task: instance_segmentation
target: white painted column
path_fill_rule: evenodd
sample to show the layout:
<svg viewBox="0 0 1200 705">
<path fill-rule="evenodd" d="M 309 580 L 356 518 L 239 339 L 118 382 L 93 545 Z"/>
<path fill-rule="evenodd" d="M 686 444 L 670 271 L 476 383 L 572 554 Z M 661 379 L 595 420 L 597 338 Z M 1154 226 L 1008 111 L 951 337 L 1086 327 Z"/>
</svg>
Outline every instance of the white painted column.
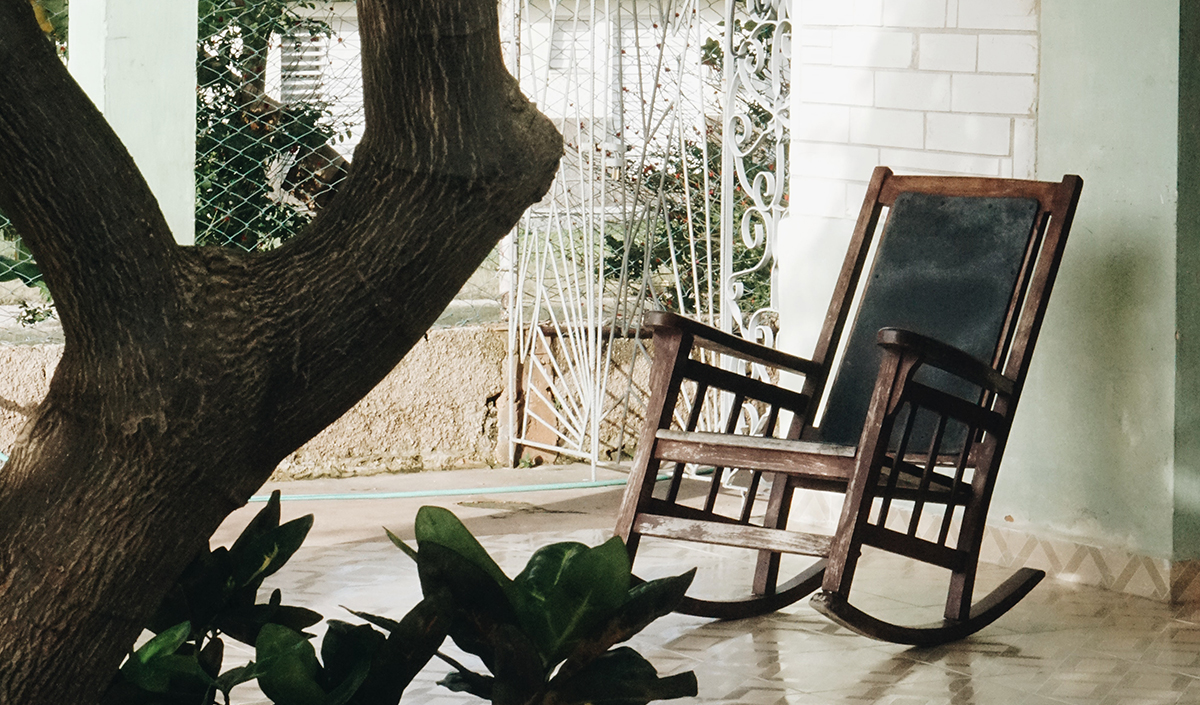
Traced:
<svg viewBox="0 0 1200 705">
<path fill-rule="evenodd" d="M 70 4 L 70 72 L 105 116 L 134 159 L 155 196 L 178 243 L 194 244 L 196 65 L 197 23 L 197 0 L 73 0 Z"/>
</svg>

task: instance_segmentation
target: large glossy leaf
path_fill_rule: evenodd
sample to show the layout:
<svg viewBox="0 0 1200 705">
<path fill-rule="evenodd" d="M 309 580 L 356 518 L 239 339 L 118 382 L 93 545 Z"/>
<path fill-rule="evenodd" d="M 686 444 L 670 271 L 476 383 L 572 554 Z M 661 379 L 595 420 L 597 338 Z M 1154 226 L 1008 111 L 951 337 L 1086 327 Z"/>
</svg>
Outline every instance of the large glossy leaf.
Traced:
<svg viewBox="0 0 1200 705">
<path fill-rule="evenodd" d="M 367 625 L 353 625 L 337 620 L 329 620 L 327 631 L 321 645 L 321 657 L 324 665 L 323 684 L 329 692 L 332 700 L 337 692 L 353 694 L 366 679 L 375 655 L 385 641 L 385 636 Z"/>
<path fill-rule="evenodd" d="M 527 631 L 534 639 L 548 664 L 556 664 L 568 656 L 582 637 L 595 631 L 596 625 L 609 619 L 629 599 L 630 565 L 626 550 L 619 539 L 614 538 L 592 549 L 577 543 L 553 544 L 536 551 L 521 574 L 514 580 L 520 619 Z"/>
<path fill-rule="evenodd" d="M 224 641 L 218 637 L 210 640 L 197 655 L 197 660 L 199 665 L 209 677 L 214 679 L 219 676 L 224 654 Z"/>
<path fill-rule="evenodd" d="M 520 574 L 513 581 L 523 592 L 536 597 L 543 597 L 553 592 L 559 585 L 567 559 L 574 555 L 589 550 L 585 544 L 576 542 L 559 542 L 542 547 L 535 551 Z"/>
<path fill-rule="evenodd" d="M 321 621 L 322 615 L 306 608 L 269 603 L 238 607 L 229 607 L 219 614 L 213 622 L 216 627 L 229 636 L 243 643 L 250 645 L 255 644 L 259 632 L 265 624 L 276 624 L 287 627 L 299 632 Z"/>
<path fill-rule="evenodd" d="M 187 639 L 191 630 L 191 623 L 183 622 L 172 627 L 155 636 L 133 653 L 134 660 L 144 664 L 166 655 L 174 653 Z"/>
<path fill-rule="evenodd" d="M 113 688 L 106 697 L 106 702 L 157 702 L 151 694 L 170 694 L 173 699 L 189 695 L 198 700 L 216 681 L 205 671 L 194 653 L 179 653 L 186 642 L 191 626 L 185 622 L 167 630 L 152 639 L 131 655 L 121 669 L 121 677 L 134 688 Z"/>
<path fill-rule="evenodd" d="M 227 696 L 235 686 L 248 682 L 257 678 L 259 674 L 259 670 L 256 662 L 252 661 L 244 665 L 233 668 L 221 674 L 216 680 L 216 688 Z"/>
<path fill-rule="evenodd" d="M 238 585 L 257 589 L 264 579 L 279 570 L 301 546 L 313 524 L 313 515 L 310 514 L 278 526 L 252 538 L 236 550 L 231 549 L 230 553 L 234 560 L 234 579 Z"/>
<path fill-rule="evenodd" d="M 268 624 L 261 630 L 255 645 L 259 673 L 258 682 L 261 689 L 276 705 L 324 705 L 326 694 L 319 684 L 321 670 L 314 647 L 302 634 L 286 627 Z"/>
<path fill-rule="evenodd" d="M 437 543 L 427 543 L 419 550 L 418 571 L 425 596 L 449 600 L 451 605 L 448 632 L 459 647 L 480 657 L 490 670 L 493 664 L 494 632 L 503 624 L 515 625 L 519 623 L 516 613 L 506 594 L 490 575 L 482 569 L 453 550 Z"/>
<path fill-rule="evenodd" d="M 601 610 L 614 610 L 627 600 L 631 582 L 631 565 L 626 548 L 619 538 L 614 537 L 600 545 L 569 557 L 564 566 L 562 584 L 565 590 L 578 595 L 585 595 Z"/>
<path fill-rule="evenodd" d="M 696 696 L 698 692 L 698 685 L 694 672 L 688 672 L 661 679 L 652 665 L 633 649 L 622 647 L 605 653 L 577 673 L 568 676 L 558 675 L 552 681 L 548 700 L 560 705 L 644 705 L 652 701 Z"/>
<path fill-rule="evenodd" d="M 185 620 L 191 622 L 194 628 L 193 639 L 198 639 L 229 602 L 235 588 L 233 577 L 233 562 L 226 548 L 220 547 L 213 551 L 204 550 L 192 560 L 160 604 L 147 627 L 156 634 Z"/>
<path fill-rule="evenodd" d="M 443 508 L 430 506 L 424 506 L 419 509 L 414 524 L 414 528 L 419 550 L 423 550 L 426 543 L 435 543 L 453 550 L 489 575 L 505 592 L 506 596 L 511 594 L 511 580 L 507 577 L 482 546 L 453 513 Z"/>
<path fill-rule="evenodd" d="M 640 631 L 653 621 L 673 611 L 678 607 L 697 572 L 693 569 L 678 576 L 659 579 L 640 584 L 629 591 L 629 598 L 621 607 L 593 626 L 591 631 L 576 642 L 561 671 L 569 674 L 577 671 L 606 652 L 612 646 L 628 639 Z"/>
<path fill-rule="evenodd" d="M 454 692 L 466 692 L 491 702 L 495 681 L 492 676 L 485 676 L 468 671 L 453 671 L 436 683 Z"/>
<path fill-rule="evenodd" d="M 389 632 L 394 633 L 402 630 L 401 622 L 385 617 L 343 607 L 356 616 Z"/>
<path fill-rule="evenodd" d="M 399 537 L 390 530 L 385 527 L 384 530 L 387 536 L 392 543 L 403 552 L 416 562 L 417 559 L 417 551 L 411 547 Z"/>
<path fill-rule="evenodd" d="M 504 624 L 493 635 L 495 662 L 491 667 L 495 680 L 493 684 L 491 699 L 493 705 L 522 705 L 540 700 L 540 696 L 546 685 L 546 665 L 543 661 L 536 645 L 516 625 Z"/>
</svg>

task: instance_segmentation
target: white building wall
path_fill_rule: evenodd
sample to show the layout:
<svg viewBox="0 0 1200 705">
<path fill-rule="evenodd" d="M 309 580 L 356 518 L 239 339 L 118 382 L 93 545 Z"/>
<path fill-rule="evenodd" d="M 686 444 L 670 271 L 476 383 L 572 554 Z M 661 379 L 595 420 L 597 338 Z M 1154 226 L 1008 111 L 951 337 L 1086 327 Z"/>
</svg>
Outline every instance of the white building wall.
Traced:
<svg viewBox="0 0 1200 705">
<path fill-rule="evenodd" d="M 793 93 L 791 133 L 791 214 L 777 244 L 781 310 L 780 346 L 801 355 L 812 352 L 828 300 L 873 167 L 883 164 L 901 173 L 939 173 L 1034 178 L 1036 164 L 1038 44 L 1037 0 L 795 0 L 793 70 L 798 82 Z"/>
</svg>

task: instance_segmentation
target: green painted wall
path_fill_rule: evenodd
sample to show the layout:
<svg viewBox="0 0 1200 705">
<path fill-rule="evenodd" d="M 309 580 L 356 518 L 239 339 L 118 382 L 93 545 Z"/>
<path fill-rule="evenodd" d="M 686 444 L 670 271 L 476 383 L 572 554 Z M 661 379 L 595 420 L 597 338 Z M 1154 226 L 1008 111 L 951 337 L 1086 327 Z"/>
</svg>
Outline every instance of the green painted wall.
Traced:
<svg viewBox="0 0 1200 705">
<path fill-rule="evenodd" d="M 1200 466 L 1197 443 L 1182 443 L 1177 451 L 1190 462 L 1176 462 L 1176 263 L 1197 260 L 1197 253 L 1176 249 L 1179 28 L 1180 8 L 1176 0 L 1042 0 L 1038 122 L 1037 178 L 1056 181 L 1064 173 L 1079 173 L 1085 180 L 1081 202 L 999 482 L 991 516 L 1010 516 L 1014 526 L 1132 550 L 1146 556 L 1182 558 L 1200 554 Z M 1177 472 L 1194 478 L 1194 509 L 1178 513 L 1184 536 L 1176 536 Z M 1200 414 L 1200 397 L 1182 383 L 1179 420 Z M 1200 301 L 1191 291 L 1180 300 Z M 1189 380 L 1197 376 L 1185 365 Z M 1190 325 L 1200 331 L 1200 319 Z"/>
<path fill-rule="evenodd" d="M 1180 18 L 1178 182 L 1176 296 L 1177 305 L 1176 382 L 1175 415 L 1174 557 L 1180 559 L 1200 558 L 1200 2 L 1183 2 Z"/>
</svg>

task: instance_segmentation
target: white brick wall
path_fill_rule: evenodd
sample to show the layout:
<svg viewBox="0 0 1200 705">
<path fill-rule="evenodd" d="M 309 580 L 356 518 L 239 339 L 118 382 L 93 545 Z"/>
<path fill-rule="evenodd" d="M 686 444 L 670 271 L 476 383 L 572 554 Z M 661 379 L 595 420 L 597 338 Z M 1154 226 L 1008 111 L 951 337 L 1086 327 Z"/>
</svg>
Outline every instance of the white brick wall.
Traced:
<svg viewBox="0 0 1200 705">
<path fill-rule="evenodd" d="M 874 72 L 866 69 L 813 65 L 804 67 L 798 92 L 803 104 L 827 104 L 872 105 L 874 98 Z"/>
<path fill-rule="evenodd" d="M 1035 169 L 1038 50 L 1037 0 L 793 0 L 793 18 L 797 26 L 793 73 L 796 81 L 792 118 L 792 172 L 805 178 L 841 180 L 862 185 L 870 175 L 869 163 L 887 164 L 901 171 L 958 173 L 1033 178 Z M 825 217 L 831 209 L 816 206 L 811 198 L 793 193 L 793 213 L 801 217 L 808 204 Z"/>
<path fill-rule="evenodd" d="M 939 28 L 945 26 L 946 6 L 947 0 L 884 0 L 882 11 L 882 21 L 884 26 L 901 27 L 918 27 Z"/>
<path fill-rule="evenodd" d="M 980 37 L 970 34 L 933 33 L 929 32 L 920 34 L 919 45 L 919 70 L 935 72 L 941 71 L 964 72 L 975 71 L 979 54 Z"/>
<path fill-rule="evenodd" d="M 875 29 L 847 28 L 833 31 L 831 57 L 833 65 L 885 68 L 909 68 L 912 64 L 914 56 L 914 35 L 909 32 L 894 32 Z"/>
</svg>

